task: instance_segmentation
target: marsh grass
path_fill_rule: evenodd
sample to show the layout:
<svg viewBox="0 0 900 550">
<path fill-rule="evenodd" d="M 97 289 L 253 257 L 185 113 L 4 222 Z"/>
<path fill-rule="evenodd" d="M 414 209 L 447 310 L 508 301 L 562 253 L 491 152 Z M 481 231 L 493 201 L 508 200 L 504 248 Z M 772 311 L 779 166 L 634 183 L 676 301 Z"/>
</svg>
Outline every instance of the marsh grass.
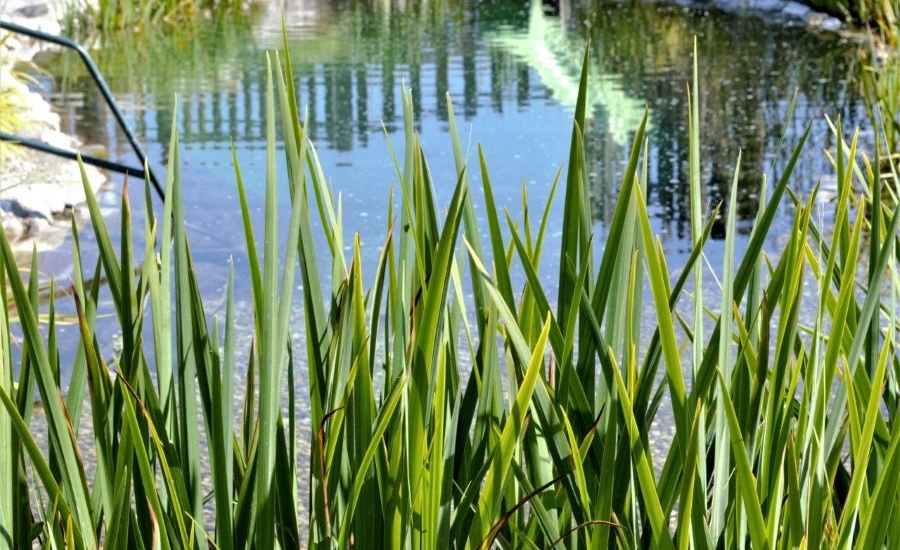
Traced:
<svg viewBox="0 0 900 550">
<path fill-rule="evenodd" d="M 458 176 L 450 203 L 437 205 L 427 162 L 413 127 L 412 96 L 404 92 L 404 142 L 395 159 L 399 198 L 373 274 L 363 275 L 358 238 L 346 249 L 340 200 L 334 197 L 301 121 L 289 59 L 268 58 L 266 195 L 263 234 L 257 235 L 235 157 L 252 293 L 254 329 L 250 350 L 237 349 L 233 272 L 229 280 L 224 318 L 207 318 L 186 233 L 178 136 L 172 132 L 164 211 L 153 212 L 148 189 L 144 250 L 132 246 L 131 204 L 123 193 L 120 244 L 113 244 L 96 200 L 86 186 L 99 255 L 96 265 L 83 265 L 78 231 L 73 227 L 73 294 L 82 342 L 71 364 L 61 365 L 55 339 L 55 297 L 39 308 L 35 272 L 26 286 L 5 238 L 0 238 L 0 285 L 11 289 L 0 297 L 0 541 L 13 547 L 122 548 L 349 548 L 668 548 L 895 547 L 900 541 L 896 517 L 900 460 L 898 361 L 895 340 L 899 286 L 895 246 L 900 218 L 856 139 L 835 123 L 836 148 L 830 155 L 839 189 L 831 228 L 816 226 L 815 195 L 802 199 L 791 194 L 792 171 L 810 130 L 799 139 L 779 179 L 767 185 L 744 256 L 735 255 L 734 200 L 728 202 L 722 293 L 714 304 L 701 301 L 707 273 L 699 267 L 716 212 L 705 211 L 700 185 L 702 124 L 695 65 L 689 114 L 693 250 L 676 280 L 652 226 L 644 195 L 648 174 L 646 118 L 636 130 L 606 243 L 595 259 L 583 138 L 587 70 L 582 73 L 567 169 L 558 176 L 565 226 L 559 250 L 546 248 L 548 212 L 501 213 L 494 202 L 485 151 L 467 159 L 449 107 L 450 132 Z M 102 360 L 96 322 L 100 279 L 105 278 L 124 341 L 113 365 Z M 777 213 L 790 199 L 795 217 L 783 249 L 771 257 L 763 252 Z M 77 436 L 86 399 L 97 466 L 89 478 Z M 656 457 L 647 433 L 657 420 L 675 426 L 671 448 Z M 542 254 L 560 255 L 557 296 L 539 282 Z M 276 124 L 280 112 L 289 197 L 278 197 Z M 38 393 L 49 441 L 42 449 L 29 431 Z M 297 349 L 290 338 L 291 311 L 301 302 L 305 348 Z M 481 240 L 472 194 L 483 192 L 488 233 Z M 240 415 L 233 414 L 236 372 L 248 378 Z M 312 433 L 299 428 L 297 406 L 309 402 Z M 279 201 L 292 204 L 287 232 L 279 232 Z M 308 371 L 308 397 L 294 393 L 299 368 Z M 22 334 L 21 354 L 12 353 L 14 329 Z M 659 418 L 662 400 L 671 401 L 671 418 Z M 300 438 L 312 443 L 308 459 L 298 452 Z M 310 516 L 299 521 L 300 498 L 309 503 Z M 643 316 L 645 289 L 655 317 Z M 469 185 L 473 170 L 481 175 L 481 190 Z M 71 372 L 68 388 L 59 385 L 61 370 Z M 299 477 L 308 479 L 309 494 L 299 494 Z M 813 321 L 801 324 L 801 312 L 812 309 Z M 511 271 L 522 270 L 524 283 L 514 284 Z M 16 305 L 18 328 L 6 312 Z"/>
<path fill-rule="evenodd" d="M 900 39 L 900 5 L 890 0 L 809 0 L 805 3 L 817 9 L 822 10 L 858 24 L 868 26 L 881 34 L 881 38 L 887 43 L 896 45 Z"/>
<path fill-rule="evenodd" d="M 880 126 L 882 130 L 877 146 L 883 156 L 895 154 L 900 154 L 900 49 L 886 53 L 884 56 L 879 56 L 873 51 L 868 55 L 869 59 L 866 70 L 863 75 L 863 94 L 866 99 L 870 118 L 875 126 Z"/>
<path fill-rule="evenodd" d="M 63 26 L 67 34 L 80 36 L 92 31 L 107 33 L 124 30 L 129 32 L 150 30 L 155 27 L 179 24 L 189 24 L 194 18 L 231 17 L 242 12 L 252 4 L 254 0 L 64 0 Z"/>
</svg>

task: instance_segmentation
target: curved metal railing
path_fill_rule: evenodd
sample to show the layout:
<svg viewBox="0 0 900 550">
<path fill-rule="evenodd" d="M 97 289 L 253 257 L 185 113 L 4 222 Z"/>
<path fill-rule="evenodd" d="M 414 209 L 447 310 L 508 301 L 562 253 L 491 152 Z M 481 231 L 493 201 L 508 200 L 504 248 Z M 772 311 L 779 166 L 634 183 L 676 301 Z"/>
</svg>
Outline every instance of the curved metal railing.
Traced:
<svg viewBox="0 0 900 550">
<path fill-rule="evenodd" d="M 148 177 L 159 197 L 164 200 L 164 188 L 147 161 L 146 154 L 126 122 L 98 68 L 86 50 L 78 43 L 66 37 L 49 34 L 6 21 L 0 20 L 0 29 L 27 36 L 74 50 L 78 53 L 132 147 L 140 163 L 146 166 L 146 175 L 143 167 L 138 168 L 88 155 L 80 155 L 81 160 L 86 164 L 128 175 L 144 178 Z M 43 142 L 0 132 L 0 141 L 10 141 L 26 147 L 69 159 L 75 160 L 80 157 L 77 152 L 56 147 Z"/>
</svg>

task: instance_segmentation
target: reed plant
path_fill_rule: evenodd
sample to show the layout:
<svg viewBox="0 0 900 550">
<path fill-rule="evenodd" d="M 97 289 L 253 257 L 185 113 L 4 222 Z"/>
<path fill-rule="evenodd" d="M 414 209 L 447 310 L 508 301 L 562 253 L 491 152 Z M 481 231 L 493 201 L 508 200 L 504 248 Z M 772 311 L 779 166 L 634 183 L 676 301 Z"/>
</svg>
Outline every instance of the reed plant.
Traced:
<svg viewBox="0 0 900 550">
<path fill-rule="evenodd" d="M 458 173 L 451 201 L 441 206 L 414 126 L 411 95 L 404 92 L 405 142 L 396 159 L 398 203 L 372 274 L 364 274 L 358 237 L 346 249 L 341 206 L 328 184 L 297 107 L 288 53 L 270 56 L 266 118 L 268 141 L 263 235 L 256 235 L 239 166 L 236 170 L 252 293 L 254 335 L 249 349 L 238 349 L 233 276 L 229 279 L 224 317 L 210 319 L 204 309 L 185 228 L 178 136 L 172 132 L 164 209 L 157 217 L 148 196 L 144 250 L 132 246 L 131 204 L 123 194 L 120 244 L 115 245 L 87 185 L 99 260 L 84 266 L 78 229 L 73 227 L 73 293 L 81 342 L 72 363 L 62 365 L 55 335 L 55 299 L 38 304 L 34 269 L 27 284 L 1 236 L 0 301 L 0 544 L 18 548 L 301 548 L 669 548 L 896 547 L 900 541 L 896 485 L 900 479 L 900 363 L 896 352 L 898 215 L 869 162 L 836 120 L 833 165 L 839 191 L 828 226 L 819 223 L 818 201 L 791 193 L 792 171 L 809 131 L 794 145 L 784 172 L 761 192 L 759 212 L 745 251 L 736 253 L 734 219 L 737 168 L 727 208 L 724 263 L 716 280 L 702 266 L 714 212 L 702 204 L 700 90 L 695 64 L 689 113 L 693 250 L 676 278 L 653 229 L 644 191 L 649 172 L 644 121 L 637 129 L 604 246 L 593 240 L 584 152 L 586 69 L 582 74 L 567 167 L 554 184 L 564 203 L 564 228 L 558 250 L 547 233 L 550 200 L 543 212 L 501 212 L 494 200 L 485 151 L 468 160 L 449 107 L 450 135 Z M 100 280 L 104 278 L 122 333 L 122 349 L 112 363 L 104 361 L 95 321 L 101 309 Z M 766 254 L 777 212 L 789 206 L 794 218 L 782 249 Z M 559 272 L 551 289 L 541 282 L 542 255 L 559 253 Z M 672 442 L 661 451 L 650 435 L 658 425 L 672 426 Z M 291 339 L 291 311 L 300 304 L 304 346 Z M 233 414 L 236 375 L 247 378 L 239 415 Z M 48 436 L 43 448 L 28 427 L 39 413 Z M 486 238 L 482 239 L 473 194 L 483 193 Z M 288 198 L 280 198 L 276 165 L 286 162 Z M 279 202 L 291 202 L 287 232 L 279 231 Z M 302 368 L 308 373 L 306 396 L 294 390 Z M 299 407 L 309 407 L 311 430 L 298 423 Z M 705 300 L 703 290 L 719 280 L 717 300 Z M 276 113 L 280 112 L 283 160 L 276 144 Z M 82 417 L 90 424 L 90 441 L 80 440 Z M 300 455 L 299 440 L 310 441 L 310 456 Z M 89 469 L 85 444 L 95 453 L 96 466 Z M 298 517 L 301 499 L 308 502 L 309 517 Z M 472 171 L 480 173 L 481 189 L 469 184 Z"/>
<path fill-rule="evenodd" d="M 867 69 L 863 75 L 863 93 L 870 118 L 874 126 L 881 127 L 882 132 L 876 144 L 880 148 L 883 155 L 900 154 L 900 49 L 881 56 L 871 50 L 867 55 Z"/>
<path fill-rule="evenodd" d="M 63 20 L 63 27 L 69 35 L 81 36 L 88 32 L 97 31 L 108 33 L 119 31 L 148 31 L 163 25 L 170 25 L 190 23 L 195 17 L 229 17 L 241 12 L 251 4 L 253 0 L 66 0 L 64 5 Z"/>
<path fill-rule="evenodd" d="M 857 24 L 868 26 L 880 32 L 882 39 L 887 43 L 897 45 L 900 40 L 900 5 L 891 0 L 806 0 L 805 3 L 812 7 L 838 16 Z"/>
</svg>

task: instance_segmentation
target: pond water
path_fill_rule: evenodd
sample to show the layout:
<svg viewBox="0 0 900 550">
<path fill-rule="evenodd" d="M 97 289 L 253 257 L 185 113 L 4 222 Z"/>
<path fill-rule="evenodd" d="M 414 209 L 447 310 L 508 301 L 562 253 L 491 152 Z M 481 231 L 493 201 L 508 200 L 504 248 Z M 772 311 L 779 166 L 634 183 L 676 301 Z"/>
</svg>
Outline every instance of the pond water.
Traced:
<svg viewBox="0 0 900 550">
<path fill-rule="evenodd" d="M 861 46 L 835 35 L 764 20 L 757 15 L 719 12 L 715 8 L 647 2 L 434 1 L 332 1 L 292 0 L 286 4 L 285 20 L 299 104 L 309 111 L 309 133 L 318 148 L 325 174 L 342 198 L 347 236 L 360 231 L 365 258 L 374 263 L 390 220 L 386 219 L 388 195 L 397 178 L 386 136 L 402 151 L 402 86 L 412 89 L 416 125 L 429 161 L 439 201 L 448 201 L 456 181 L 447 118 L 448 96 L 474 161 L 476 142 L 484 146 L 498 204 L 519 217 L 524 186 L 532 209 L 542 208 L 556 173 L 566 162 L 582 55 L 590 40 L 591 81 L 586 136 L 592 207 L 600 247 L 632 140 L 645 108 L 649 107 L 649 204 L 672 269 L 678 269 L 690 249 L 686 86 L 691 76 L 693 37 L 698 37 L 704 189 L 709 204 L 720 202 L 730 185 L 739 149 L 742 153 L 737 246 L 743 246 L 758 204 L 761 178 L 777 179 L 806 123 L 813 121 L 812 135 L 794 174 L 794 190 L 803 193 L 831 172 L 824 151 L 835 143 L 825 117 L 841 117 L 847 127 L 867 124 L 856 86 Z M 281 18 L 275 8 L 261 7 L 240 20 L 217 21 L 175 33 L 119 37 L 91 51 L 157 170 L 164 174 L 167 144 L 174 124 L 180 137 L 186 206 L 194 257 L 210 312 L 218 311 L 231 255 L 243 290 L 248 287 L 231 149 L 235 148 L 254 209 L 262 211 L 265 158 L 265 52 L 282 48 Z M 118 158 L 133 162 L 126 142 L 74 60 L 62 55 L 48 61 L 57 100 L 69 129 Z M 562 207 L 561 193 L 553 207 L 543 275 L 553 282 Z M 721 243 L 712 242 L 707 251 L 713 265 L 721 264 Z M 120 188 L 117 184 L 105 199 L 114 211 Z M 142 192 L 132 183 L 135 212 L 140 213 Z M 788 113 L 796 90 L 796 109 L 788 125 Z M 787 231 L 789 211 L 777 223 Z M 778 230 L 769 246 L 777 250 Z"/>
</svg>

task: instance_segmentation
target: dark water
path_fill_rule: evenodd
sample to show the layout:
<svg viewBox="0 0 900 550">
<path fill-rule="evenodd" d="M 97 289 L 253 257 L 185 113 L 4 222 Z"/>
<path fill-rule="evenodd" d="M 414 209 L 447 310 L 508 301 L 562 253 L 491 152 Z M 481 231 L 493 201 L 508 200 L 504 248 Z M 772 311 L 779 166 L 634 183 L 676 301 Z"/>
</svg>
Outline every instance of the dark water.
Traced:
<svg viewBox="0 0 900 550">
<path fill-rule="evenodd" d="M 387 226 L 388 195 L 397 178 L 385 132 L 402 156 L 402 85 L 412 90 L 416 125 L 427 154 L 439 200 L 448 201 L 456 180 L 447 122 L 448 95 L 474 163 L 476 143 L 484 146 L 498 203 L 519 218 L 524 187 L 534 217 L 546 200 L 554 178 L 566 160 L 583 51 L 590 40 L 589 120 L 585 132 L 595 226 L 600 246 L 636 127 L 649 107 L 649 199 L 652 217 L 675 270 L 688 254 L 690 234 L 688 181 L 687 88 L 692 72 L 694 35 L 699 53 L 703 190 L 710 205 L 725 197 L 741 150 L 738 246 L 742 246 L 758 206 L 761 179 L 777 180 L 799 136 L 811 120 L 814 129 L 793 177 L 794 189 L 802 194 L 831 172 L 823 151 L 835 143 L 825 117 L 841 118 L 846 126 L 867 125 L 856 87 L 860 46 L 835 35 L 772 23 L 751 14 L 724 14 L 711 8 L 647 2 L 412 1 L 287 1 L 285 18 L 299 104 L 309 112 L 309 132 L 318 149 L 326 175 L 342 200 L 347 235 L 360 231 L 365 257 L 374 261 Z M 185 192 L 194 256 L 213 311 L 223 291 L 229 257 L 234 256 L 240 286 L 247 287 L 232 155 L 233 144 L 254 208 L 261 209 L 265 166 L 265 124 L 266 52 L 282 48 L 280 15 L 275 7 L 262 7 L 240 20 L 220 20 L 180 32 L 115 38 L 92 52 L 159 171 L 165 170 L 167 142 L 174 125 L 180 137 Z M 67 124 L 86 140 L 130 161 L 127 145 L 74 61 L 61 56 L 49 62 Z M 544 276 L 552 283 L 562 207 L 561 197 L 553 204 Z M 711 243 L 708 253 L 714 266 L 719 264 L 721 243 Z M 141 194 L 132 182 L 135 210 L 140 211 Z M 797 100 L 793 118 L 787 123 L 794 92 Z M 787 209 L 777 224 L 789 229 Z M 769 246 L 778 249 L 777 230 Z"/>
</svg>

